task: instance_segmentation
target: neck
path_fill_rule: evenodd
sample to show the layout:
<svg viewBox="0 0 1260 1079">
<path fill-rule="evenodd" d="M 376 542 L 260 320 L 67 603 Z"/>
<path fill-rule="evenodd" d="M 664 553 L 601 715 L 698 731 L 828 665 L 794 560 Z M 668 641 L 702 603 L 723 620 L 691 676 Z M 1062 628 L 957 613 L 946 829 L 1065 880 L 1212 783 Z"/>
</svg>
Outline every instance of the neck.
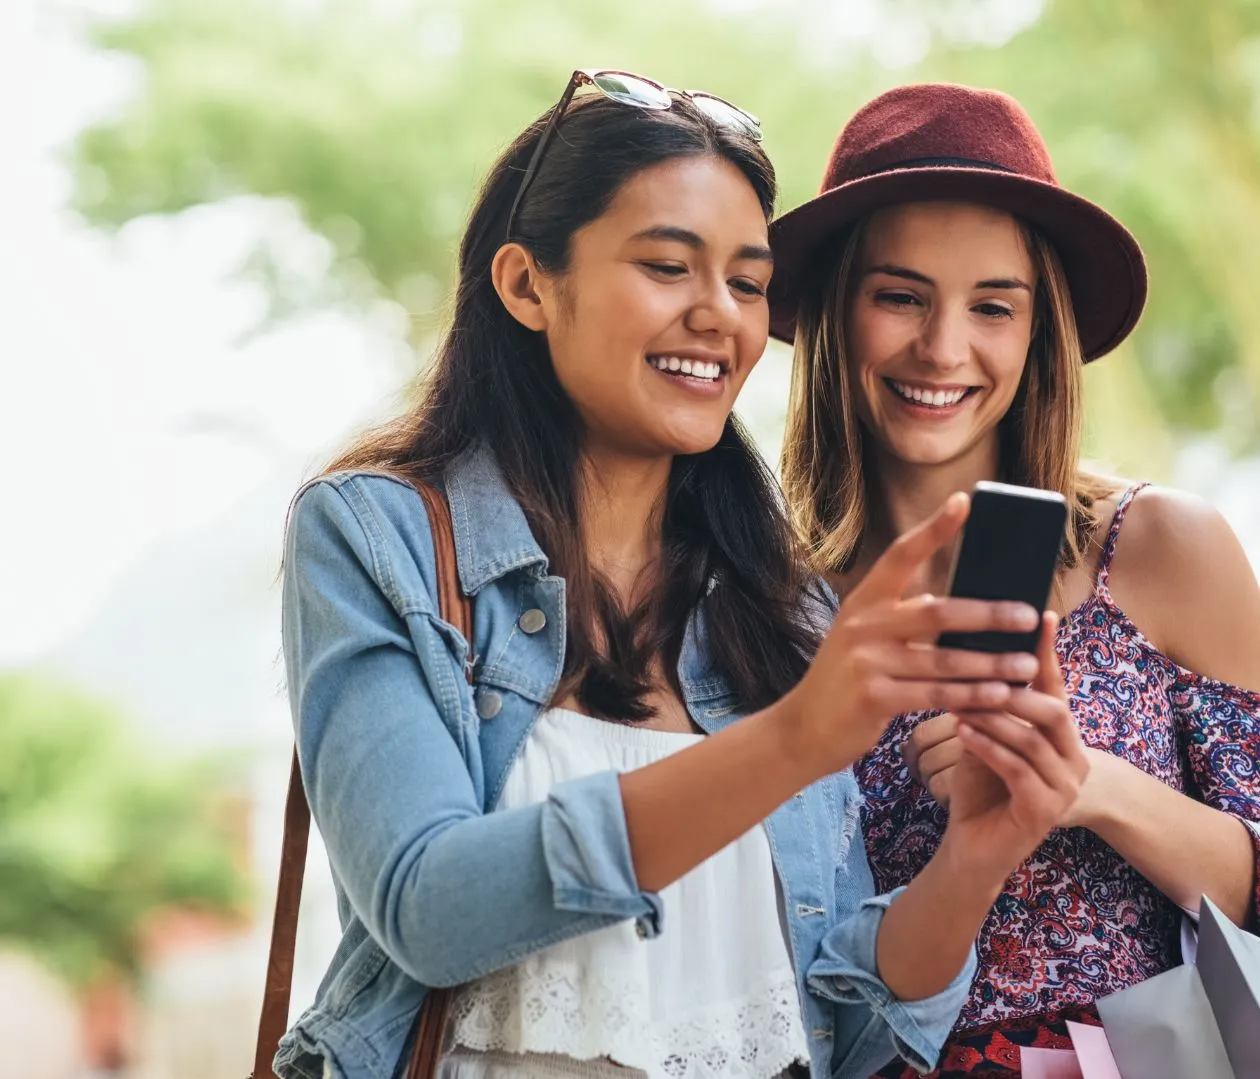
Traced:
<svg viewBox="0 0 1260 1079">
<path fill-rule="evenodd" d="M 657 561 L 661 548 L 661 516 L 673 458 L 640 458 L 612 452 L 588 449 L 584 454 L 581 467 L 580 494 L 583 537 L 592 568 L 612 584 L 625 601 L 631 601 L 645 570 Z"/>
<path fill-rule="evenodd" d="M 959 491 L 970 492 L 977 482 L 997 480 L 999 474 L 998 439 L 995 431 L 993 437 L 952 461 L 936 465 L 911 464 L 879 450 L 874 471 L 874 483 L 870 491 L 871 559 L 878 556 L 893 540 L 931 517 L 950 496 Z M 923 590 L 940 593 L 946 588 L 953 550 L 947 548 L 937 553 L 926 568 L 925 578 L 918 583 Z"/>
</svg>

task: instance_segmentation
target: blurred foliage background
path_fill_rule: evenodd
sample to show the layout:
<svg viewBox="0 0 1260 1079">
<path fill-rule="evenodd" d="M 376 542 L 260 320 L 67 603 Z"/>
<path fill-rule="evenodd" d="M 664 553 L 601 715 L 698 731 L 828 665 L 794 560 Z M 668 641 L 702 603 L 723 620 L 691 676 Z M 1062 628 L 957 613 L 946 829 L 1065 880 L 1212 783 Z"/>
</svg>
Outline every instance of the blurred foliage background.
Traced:
<svg viewBox="0 0 1260 1079">
<path fill-rule="evenodd" d="M 145 934 L 159 914 L 177 908 L 238 917 L 244 913 L 244 877 L 225 780 L 224 760 L 178 761 L 144 743 L 115 711 L 93 698 L 46 677 L 11 674 L 0 677 L 0 881 L 0 939 L 16 939 L 74 986 L 85 987 L 106 976 L 137 977 L 145 959 Z"/>
<path fill-rule="evenodd" d="M 847 116 L 868 97 L 900 81 L 940 79 L 999 88 L 1020 98 L 1044 132 L 1062 183 L 1102 203 L 1135 231 L 1150 260 L 1152 298 L 1140 329 L 1123 353 L 1090 370 L 1090 448 L 1110 463 L 1150 475 L 1165 472 L 1180 440 L 1210 432 L 1233 452 L 1253 451 L 1259 440 L 1260 335 L 1251 316 L 1260 258 L 1260 142 L 1256 130 L 1260 72 L 1260 5 L 1252 0 L 1108 0 L 852 0 L 572 2 L 568 0 L 458 0 L 285 2 L 281 0 L 151 0 L 138 14 L 91 28 L 98 45 L 130 55 L 144 67 L 143 90 L 120 115 L 84 133 L 76 147 L 77 206 L 92 222 L 105 227 L 247 192 L 293 201 L 308 224 L 330 240 L 336 255 L 323 275 L 285 273 L 262 244 L 246 269 L 268 281 L 275 317 L 314 304 L 361 304 L 385 298 L 405 309 L 420 358 L 441 320 L 457 237 L 478 181 L 501 146 L 557 97 L 571 67 L 600 64 L 641 71 L 669 84 L 710 89 L 759 114 L 782 181 L 782 210 L 814 194 L 827 151 Z"/>
</svg>

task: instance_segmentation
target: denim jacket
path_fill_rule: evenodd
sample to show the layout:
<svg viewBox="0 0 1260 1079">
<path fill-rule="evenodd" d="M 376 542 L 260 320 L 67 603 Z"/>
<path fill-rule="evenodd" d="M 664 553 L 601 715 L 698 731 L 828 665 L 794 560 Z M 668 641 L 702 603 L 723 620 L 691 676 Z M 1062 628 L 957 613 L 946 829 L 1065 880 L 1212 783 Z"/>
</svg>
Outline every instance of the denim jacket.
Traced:
<svg viewBox="0 0 1260 1079">
<path fill-rule="evenodd" d="M 659 897 L 636 884 L 617 775 L 607 772 L 560 784 L 542 804 L 494 812 L 511 764 L 559 682 L 565 647 L 565 581 L 553 575 L 488 450 L 473 450 L 446 474 L 462 588 L 475 599 L 472 642 L 439 617 L 432 541 L 424 506 L 410 485 L 363 471 L 325 476 L 307 485 L 294 500 L 287 536 L 283 604 L 284 655 L 304 785 L 330 858 L 344 933 L 315 999 L 282 1041 L 274 1067 L 282 1079 L 395 1079 L 426 987 L 456 986 L 500 969 L 545 946 L 630 918 L 645 939 L 668 931 Z M 938 996 L 910 1003 L 896 1000 L 877 975 L 874 941 L 890 895 L 875 896 L 859 827 L 860 795 L 848 769 L 815 783 L 776 809 L 765 823 L 778 879 L 815 1079 L 865 1079 L 899 1052 L 923 1071 L 932 1067 L 965 999 L 975 960 Z M 703 603 L 688 628 L 679 663 L 679 679 L 688 712 L 710 734 L 741 718 L 739 702 L 709 660 Z"/>
</svg>

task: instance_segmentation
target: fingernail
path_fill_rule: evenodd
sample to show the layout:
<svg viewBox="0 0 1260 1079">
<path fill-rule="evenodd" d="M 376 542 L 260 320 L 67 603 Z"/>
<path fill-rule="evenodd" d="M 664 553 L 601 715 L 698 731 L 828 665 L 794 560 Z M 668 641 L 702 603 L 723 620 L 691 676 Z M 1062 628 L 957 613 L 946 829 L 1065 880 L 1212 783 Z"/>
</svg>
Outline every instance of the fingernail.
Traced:
<svg viewBox="0 0 1260 1079">
<path fill-rule="evenodd" d="M 1004 703 L 1010 697 L 1011 687 L 1005 683 L 987 683 L 981 689 L 980 696 L 982 703 L 992 705 Z"/>
<path fill-rule="evenodd" d="M 1001 615 L 1002 619 L 1010 628 L 1026 630 L 1038 628 L 1040 621 L 1040 616 L 1034 607 L 1022 603 L 1009 603 L 1003 605 Z"/>
<path fill-rule="evenodd" d="M 1034 678 L 1038 670 L 1038 663 L 1034 657 L 1027 655 L 1017 655 L 1009 659 L 1007 665 L 1010 676 L 1018 679 L 1027 680 Z"/>
</svg>

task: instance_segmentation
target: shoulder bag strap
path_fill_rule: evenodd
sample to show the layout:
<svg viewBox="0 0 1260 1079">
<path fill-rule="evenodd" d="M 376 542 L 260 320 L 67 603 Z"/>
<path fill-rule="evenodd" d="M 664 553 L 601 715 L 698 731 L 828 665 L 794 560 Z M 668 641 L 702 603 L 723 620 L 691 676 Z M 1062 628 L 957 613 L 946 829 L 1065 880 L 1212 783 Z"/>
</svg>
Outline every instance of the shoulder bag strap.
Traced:
<svg viewBox="0 0 1260 1079">
<path fill-rule="evenodd" d="M 293 754 L 285 812 L 281 859 L 271 940 L 252 1079 L 276 1079 L 271 1063 L 288 1022 L 297 926 L 310 826 L 310 812 L 303 788 L 296 748 Z M 457 629 L 472 646 L 472 601 L 461 589 L 450 509 L 445 496 L 428 482 L 411 479 L 428 512 L 433 540 L 440 616 Z M 406 1079 L 434 1079 L 441 1051 L 451 996 L 450 989 L 429 989 L 418 1015 Z M 471 667 L 465 674 L 471 682 Z"/>
</svg>

